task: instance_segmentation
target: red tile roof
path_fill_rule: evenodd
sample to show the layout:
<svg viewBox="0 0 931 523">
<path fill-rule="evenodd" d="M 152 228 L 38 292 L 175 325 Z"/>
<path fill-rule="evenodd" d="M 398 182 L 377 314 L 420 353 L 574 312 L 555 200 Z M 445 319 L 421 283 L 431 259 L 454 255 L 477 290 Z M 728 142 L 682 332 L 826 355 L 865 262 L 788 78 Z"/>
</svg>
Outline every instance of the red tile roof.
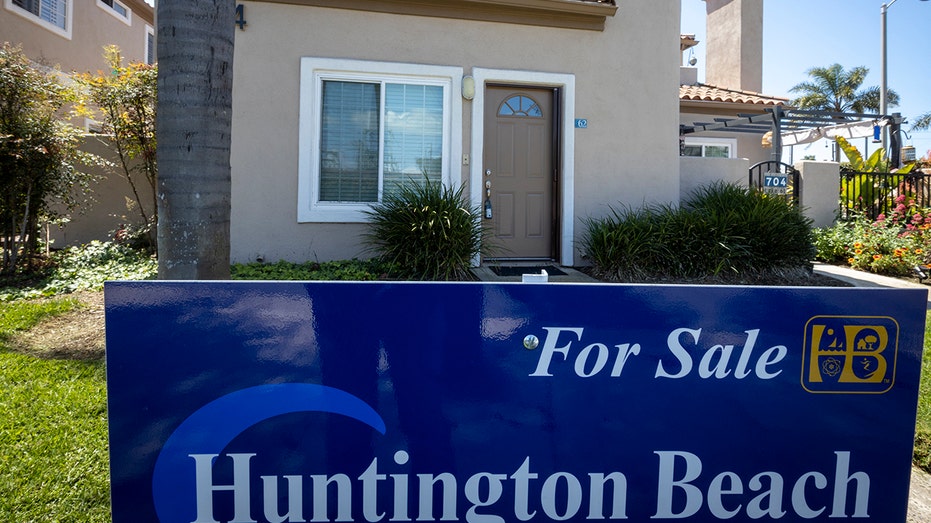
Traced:
<svg viewBox="0 0 931 523">
<path fill-rule="evenodd" d="M 694 85 L 681 85 L 679 97 L 681 101 L 699 101 L 733 103 L 770 106 L 787 105 L 789 100 L 786 98 L 774 97 L 755 92 L 724 88 L 703 84 L 698 84 Z"/>
</svg>

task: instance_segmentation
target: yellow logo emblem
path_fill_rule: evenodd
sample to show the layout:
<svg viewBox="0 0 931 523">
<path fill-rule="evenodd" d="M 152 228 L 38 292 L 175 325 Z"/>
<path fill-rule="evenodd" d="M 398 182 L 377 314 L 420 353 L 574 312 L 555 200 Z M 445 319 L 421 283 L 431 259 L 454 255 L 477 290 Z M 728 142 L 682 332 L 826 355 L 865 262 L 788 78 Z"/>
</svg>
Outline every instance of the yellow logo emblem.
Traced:
<svg viewBox="0 0 931 523">
<path fill-rule="evenodd" d="M 891 317 L 854 317 L 818 316 L 809 320 L 806 326 L 803 357 L 802 384 L 805 389 L 814 393 L 883 393 L 891 389 L 894 382 L 898 335 L 898 324 Z"/>
</svg>

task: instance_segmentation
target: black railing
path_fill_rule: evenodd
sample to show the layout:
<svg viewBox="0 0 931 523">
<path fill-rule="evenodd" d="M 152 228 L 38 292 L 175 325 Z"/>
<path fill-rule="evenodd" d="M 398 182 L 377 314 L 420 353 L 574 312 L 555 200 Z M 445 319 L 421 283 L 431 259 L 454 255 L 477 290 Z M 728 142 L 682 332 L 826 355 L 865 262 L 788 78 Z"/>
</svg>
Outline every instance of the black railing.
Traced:
<svg viewBox="0 0 931 523">
<path fill-rule="evenodd" d="M 749 186 L 757 189 L 772 196 L 783 197 L 789 202 L 796 204 L 801 200 L 800 172 L 791 165 L 775 161 L 759 162 L 749 168 Z"/>
<path fill-rule="evenodd" d="M 874 220 L 881 214 L 888 216 L 899 204 L 912 205 L 922 208 L 931 208 L 931 175 L 918 172 L 904 174 L 863 172 L 841 169 L 840 178 L 840 217 L 844 219 L 856 216 L 865 216 Z"/>
</svg>

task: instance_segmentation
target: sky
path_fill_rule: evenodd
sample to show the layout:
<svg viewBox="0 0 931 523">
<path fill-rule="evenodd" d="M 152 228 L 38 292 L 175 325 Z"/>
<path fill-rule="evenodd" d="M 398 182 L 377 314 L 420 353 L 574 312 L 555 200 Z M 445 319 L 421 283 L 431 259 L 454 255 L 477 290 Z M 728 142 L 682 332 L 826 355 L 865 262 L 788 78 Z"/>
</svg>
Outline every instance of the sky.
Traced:
<svg viewBox="0 0 931 523">
<path fill-rule="evenodd" d="M 881 8 L 885 0 L 764 0 L 763 65 L 763 93 L 790 98 L 797 96 L 789 92 L 792 87 L 810 79 L 805 72 L 814 67 L 826 67 L 839 62 L 846 70 L 863 65 L 870 71 L 862 87 L 881 86 Z M 927 34 L 931 27 L 931 1 L 898 0 L 887 9 L 887 76 L 889 88 L 897 92 L 900 98 L 899 106 L 889 108 L 889 113 L 900 112 L 910 123 L 920 115 L 931 112 L 931 54 L 928 50 Z M 704 80 L 705 1 L 701 0 L 682 0 L 681 33 L 694 34 L 700 42 L 694 49 L 700 81 Z M 902 126 L 911 139 L 903 135 L 903 145 L 914 145 L 920 158 L 931 150 L 931 131 L 911 131 L 911 123 Z M 820 160 L 830 159 L 830 146 L 824 140 L 813 144 L 795 146 L 793 155 L 796 162 L 806 155 L 814 155 Z M 853 143 L 862 149 L 864 140 L 857 140 Z"/>
</svg>

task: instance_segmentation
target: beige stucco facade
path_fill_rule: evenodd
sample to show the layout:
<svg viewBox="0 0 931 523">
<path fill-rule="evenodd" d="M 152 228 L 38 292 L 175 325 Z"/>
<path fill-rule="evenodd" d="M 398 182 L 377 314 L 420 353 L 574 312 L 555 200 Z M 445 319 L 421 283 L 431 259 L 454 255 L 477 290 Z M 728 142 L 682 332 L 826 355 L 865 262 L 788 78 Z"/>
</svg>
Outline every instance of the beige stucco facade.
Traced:
<svg viewBox="0 0 931 523">
<path fill-rule="evenodd" d="M 708 84 L 755 92 L 762 92 L 763 22 L 763 0 L 705 0 L 707 4 L 707 27 L 705 80 Z"/>
<path fill-rule="evenodd" d="M 465 184 L 474 204 L 482 201 L 482 103 L 485 84 L 556 87 L 559 98 L 558 261 L 569 266 L 584 263 L 577 250 L 584 218 L 607 215 L 610 206 L 679 202 L 678 124 L 679 0 L 621 1 L 615 15 L 606 17 L 603 31 L 426 16 L 416 16 L 268 2 L 244 1 L 246 28 L 236 32 L 234 71 L 231 252 L 233 262 L 290 260 L 295 261 L 341 259 L 367 255 L 360 237 L 367 227 L 358 220 L 319 221 L 306 211 L 301 177 L 308 164 L 316 126 L 306 120 L 314 107 L 309 84 L 314 67 L 340 67 L 347 69 L 395 70 L 402 75 L 422 70 L 443 72 L 451 89 L 449 141 L 445 169 L 448 184 Z M 463 98 L 462 78 L 469 77 L 476 83 L 474 99 Z M 577 118 L 588 121 L 585 129 L 573 126 Z"/>
<path fill-rule="evenodd" d="M 142 173 L 136 172 L 132 174 L 135 191 L 120 166 L 119 158 L 108 136 L 104 135 L 86 135 L 80 147 L 82 151 L 95 155 L 108 163 L 101 165 L 81 165 L 81 170 L 92 175 L 89 185 L 89 194 L 80 197 L 87 201 L 76 210 L 55 209 L 71 218 L 64 224 L 48 224 L 47 234 L 53 248 L 60 248 L 88 243 L 95 240 L 104 241 L 113 239 L 116 232 L 126 226 L 138 227 L 146 223 L 140 210 L 140 204 L 146 216 L 151 217 L 154 211 L 155 203 L 151 186 Z"/>
<path fill-rule="evenodd" d="M 58 67 L 64 72 L 96 72 L 107 67 L 102 53 L 104 45 L 118 45 L 126 62 L 145 62 L 148 48 L 148 34 L 154 34 L 154 10 L 142 0 L 115 0 L 127 11 L 124 17 L 111 7 L 99 0 L 65 0 L 66 23 L 64 28 L 56 27 L 7 0 L 0 0 L 0 41 L 21 45 L 26 56 L 35 61 L 51 67 Z"/>
</svg>

